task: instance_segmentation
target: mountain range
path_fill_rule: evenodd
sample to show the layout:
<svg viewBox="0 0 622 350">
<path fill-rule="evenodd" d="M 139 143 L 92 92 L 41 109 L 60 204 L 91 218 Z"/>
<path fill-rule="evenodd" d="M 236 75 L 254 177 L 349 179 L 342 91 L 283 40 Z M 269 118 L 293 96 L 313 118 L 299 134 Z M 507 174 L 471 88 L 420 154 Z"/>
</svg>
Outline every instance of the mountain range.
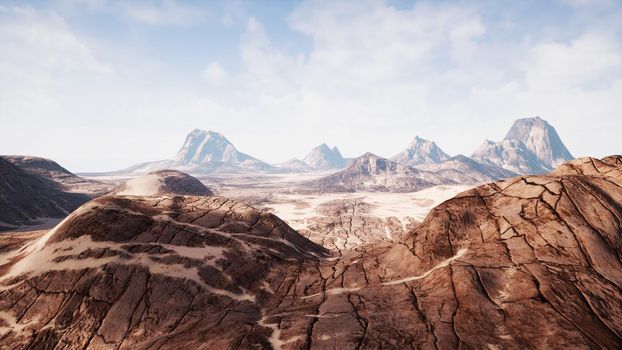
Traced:
<svg viewBox="0 0 622 350">
<path fill-rule="evenodd" d="M 498 142 L 487 140 L 469 157 L 462 155 L 452 157 L 443 151 L 435 142 L 416 136 L 405 150 L 391 157 L 390 161 L 419 170 L 418 178 L 433 183 L 450 183 L 473 184 L 496 180 L 522 174 L 537 174 L 550 171 L 560 164 L 574 158 L 561 140 L 554 127 L 539 117 L 517 119 L 507 133 L 504 139 Z M 328 171 L 339 171 L 352 164 L 353 158 L 344 158 L 336 146 L 330 147 L 324 143 L 314 148 L 302 159 L 294 158 L 274 166 L 240 151 L 225 137 L 218 132 L 195 129 L 188 134 L 184 143 L 174 158 L 166 160 L 138 164 L 120 172 L 122 174 L 137 175 L 163 169 L 174 169 L 193 174 L 226 173 L 262 173 Z M 404 180 L 405 173 L 399 174 L 393 174 Z M 388 172 L 398 168 L 389 166 Z M 385 179 L 388 173 L 384 173 Z"/>
<path fill-rule="evenodd" d="M 475 151 L 472 157 L 461 155 L 451 157 L 433 142 L 417 136 L 406 149 L 388 160 L 368 153 L 352 161 L 347 169 L 310 182 L 309 186 L 317 191 L 382 191 L 395 192 L 414 191 L 437 185 L 464 184 L 473 185 L 512 177 L 522 174 L 537 174 L 550 171 L 560 164 L 573 158 L 552 126 L 539 117 L 516 120 L 504 139 L 499 142 L 487 141 Z"/>
<path fill-rule="evenodd" d="M 306 186 L 309 190 L 317 192 L 355 192 L 360 191 L 383 192 L 415 192 L 429 187 L 441 185 L 472 185 L 516 176 L 517 174 L 497 166 L 478 162 L 463 155 L 459 155 L 438 163 L 427 163 L 414 166 L 408 166 L 370 153 L 366 153 L 350 162 L 347 168 L 319 179 L 308 182 Z"/>
</svg>

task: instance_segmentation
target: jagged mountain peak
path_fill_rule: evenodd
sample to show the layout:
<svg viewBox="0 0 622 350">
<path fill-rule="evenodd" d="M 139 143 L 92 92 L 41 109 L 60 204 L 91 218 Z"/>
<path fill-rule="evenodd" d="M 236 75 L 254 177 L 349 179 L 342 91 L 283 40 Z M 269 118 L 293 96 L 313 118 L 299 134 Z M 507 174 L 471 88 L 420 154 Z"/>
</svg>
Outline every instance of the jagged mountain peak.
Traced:
<svg viewBox="0 0 622 350">
<path fill-rule="evenodd" d="M 330 148 L 326 143 L 322 143 L 311 150 L 303 160 L 309 166 L 314 169 L 332 169 L 343 168 L 346 164 L 346 160 L 345 160 L 336 146 Z"/>
<path fill-rule="evenodd" d="M 515 120 L 512 126 L 506 135 L 506 139 L 512 138 L 515 139 L 519 139 L 523 136 L 520 136 L 523 131 L 527 129 L 552 127 L 547 121 L 538 116 L 534 116 L 536 117 L 532 117 L 520 118 Z"/>
<path fill-rule="evenodd" d="M 551 170 L 560 164 L 574 158 L 567 149 L 561 140 L 554 127 L 545 120 L 537 116 L 528 118 L 517 119 L 513 124 L 503 140 L 498 142 L 487 140 L 473 153 L 473 158 L 484 163 L 493 164 L 518 173 L 527 174 L 544 173 Z"/>
<path fill-rule="evenodd" d="M 413 168 L 374 154 L 370 152 L 368 152 L 354 159 L 346 170 L 351 170 L 361 171 L 364 173 L 375 175 L 387 173 L 417 173 L 418 171 Z"/>
<path fill-rule="evenodd" d="M 422 138 L 417 135 L 411 142 L 405 150 L 392 157 L 391 160 L 398 162 L 398 163 L 410 166 L 415 166 L 420 164 L 437 163 L 444 161 L 450 158 L 450 156 L 440 149 L 435 142 Z"/>
<path fill-rule="evenodd" d="M 212 130 L 208 130 L 196 128 L 189 133 L 191 134 L 195 134 L 208 135 L 218 137 L 225 137 L 220 133 Z"/>
<path fill-rule="evenodd" d="M 565 162 L 574 158 L 563 143 L 555 128 L 545 120 L 537 116 L 535 117 L 518 119 L 514 122 L 504 139 L 512 139 L 520 141 L 525 145 L 527 149 L 533 153 L 539 161 L 543 163 L 549 170 Z"/>
<path fill-rule="evenodd" d="M 409 147 L 410 147 L 414 146 L 418 144 L 431 142 L 434 143 L 434 142 L 421 137 L 419 135 L 415 135 L 415 136 L 409 145 Z"/>
<path fill-rule="evenodd" d="M 175 160 L 191 163 L 199 163 L 216 160 L 221 161 L 226 161 L 237 157 L 238 151 L 229 140 L 220 133 L 208 130 L 194 129 L 187 136 L 183 146 L 176 155 Z"/>
<path fill-rule="evenodd" d="M 382 164 L 384 165 L 393 163 L 397 166 L 398 164 L 385 158 L 376 155 L 370 152 L 367 152 L 362 155 L 354 159 L 348 167 L 348 169 L 356 168 L 364 164 Z"/>
<path fill-rule="evenodd" d="M 337 146 L 330 147 L 327 143 L 323 143 L 313 148 L 312 150 L 316 150 L 324 152 L 335 152 L 340 153 L 338 148 L 337 147 Z"/>
</svg>

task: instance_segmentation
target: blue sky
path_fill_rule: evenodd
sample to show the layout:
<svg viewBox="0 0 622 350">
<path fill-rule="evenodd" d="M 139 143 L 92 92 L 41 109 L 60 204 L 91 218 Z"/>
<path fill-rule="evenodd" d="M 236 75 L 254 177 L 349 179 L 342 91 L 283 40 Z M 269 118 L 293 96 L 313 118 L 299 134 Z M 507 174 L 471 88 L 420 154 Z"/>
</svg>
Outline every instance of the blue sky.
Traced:
<svg viewBox="0 0 622 350">
<path fill-rule="evenodd" d="M 303 155 L 322 141 L 339 147 L 346 156 L 356 156 L 368 151 L 389 157 L 402 150 L 415 135 L 434 140 L 449 154 L 469 154 L 485 139 L 501 139 L 515 118 L 539 115 L 553 124 L 574 156 L 621 154 L 622 62 L 622 2 L 605 0 L 501 1 L 195 1 L 167 0 L 151 1 L 61 0 L 22 2 L 0 0 L 0 153 L 37 155 L 52 158 L 74 171 L 100 171 L 120 169 L 135 163 L 172 157 L 194 127 L 220 131 L 241 150 L 273 164 Z"/>
</svg>

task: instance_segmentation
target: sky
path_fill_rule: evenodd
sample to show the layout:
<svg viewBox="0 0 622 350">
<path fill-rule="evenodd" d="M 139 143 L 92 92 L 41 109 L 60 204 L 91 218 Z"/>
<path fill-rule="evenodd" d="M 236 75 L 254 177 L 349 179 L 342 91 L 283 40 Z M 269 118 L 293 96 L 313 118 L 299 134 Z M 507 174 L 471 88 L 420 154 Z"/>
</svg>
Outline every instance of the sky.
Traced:
<svg viewBox="0 0 622 350">
<path fill-rule="evenodd" d="M 241 151 L 273 164 L 304 156 L 311 148 L 325 142 L 340 149 L 344 156 L 355 157 L 368 151 L 388 158 L 403 150 L 416 135 L 434 141 L 449 155 L 470 154 L 486 139 L 501 140 L 515 119 L 538 115 L 552 124 L 574 156 L 622 154 L 622 2 L 617 0 L 435 1 L 192 1 L 170 0 L 138 1 L 82 0 L 12 1 L 0 0 L 0 154 L 26 154 L 51 158 L 75 173 L 118 170 L 140 162 L 172 158 L 183 143 L 187 133 L 196 128 L 221 132 Z"/>
</svg>

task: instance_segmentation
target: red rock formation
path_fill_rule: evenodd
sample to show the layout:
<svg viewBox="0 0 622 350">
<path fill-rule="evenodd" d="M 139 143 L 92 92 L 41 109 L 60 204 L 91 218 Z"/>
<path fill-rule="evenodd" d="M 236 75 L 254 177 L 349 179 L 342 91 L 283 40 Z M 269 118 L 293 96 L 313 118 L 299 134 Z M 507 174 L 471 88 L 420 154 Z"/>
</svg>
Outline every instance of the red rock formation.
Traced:
<svg viewBox="0 0 622 350">
<path fill-rule="evenodd" d="M 15 249 L 1 247 L 18 241 L 0 239 L 0 288 L 0 342 L 16 349 L 57 348 L 157 348 L 161 349 L 266 348 L 300 349 L 413 348 L 430 349 L 621 348 L 622 336 L 622 156 L 602 159 L 580 159 L 564 165 L 549 175 L 521 177 L 477 187 L 439 205 L 401 242 L 384 242 L 360 246 L 337 257 L 305 239 L 275 217 L 238 202 L 216 197 L 105 197 L 86 204 L 54 230 Z"/>
</svg>

